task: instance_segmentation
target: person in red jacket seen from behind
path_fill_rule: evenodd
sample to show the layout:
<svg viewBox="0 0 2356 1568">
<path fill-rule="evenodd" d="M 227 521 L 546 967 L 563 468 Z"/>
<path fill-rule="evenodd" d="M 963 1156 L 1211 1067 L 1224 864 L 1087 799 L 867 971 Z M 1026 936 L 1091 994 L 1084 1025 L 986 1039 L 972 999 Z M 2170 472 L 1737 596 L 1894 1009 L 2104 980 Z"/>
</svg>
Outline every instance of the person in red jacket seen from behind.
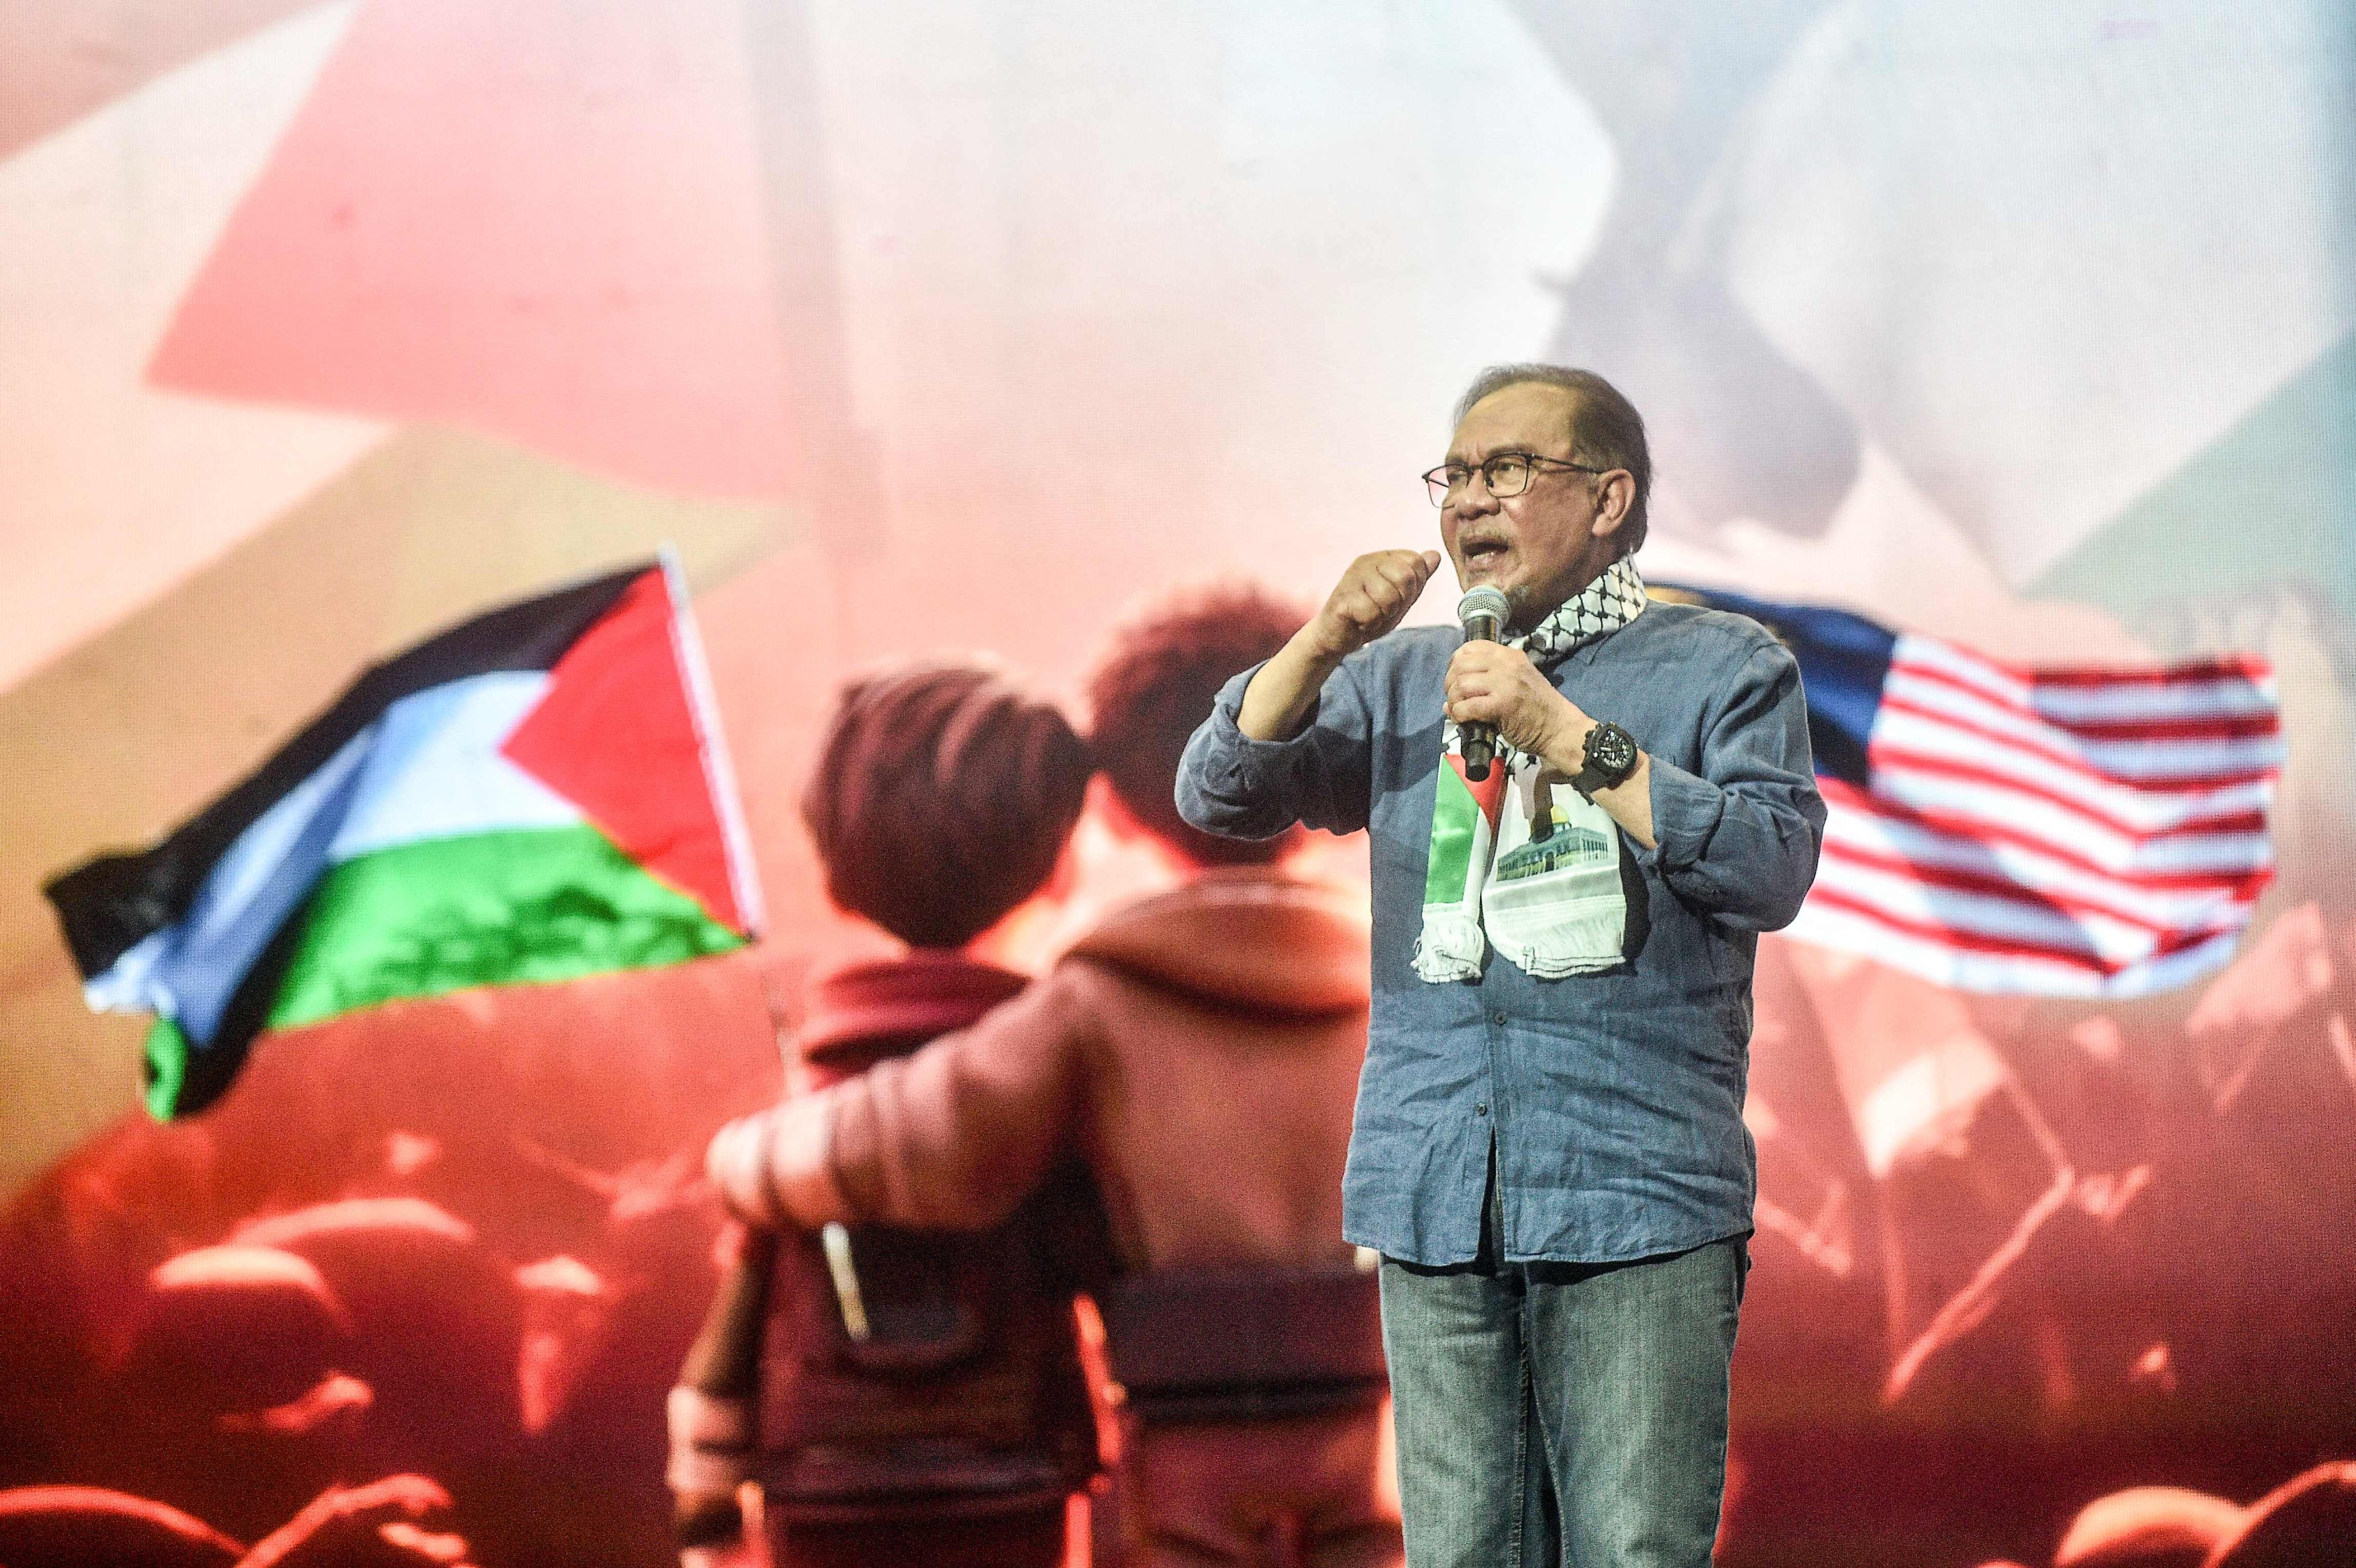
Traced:
<svg viewBox="0 0 2356 1568">
<path fill-rule="evenodd" d="M 1066 1161 L 966 1235 L 922 1234 L 885 1224 L 797 1230 L 766 1200 L 740 1206 L 741 1247 L 670 1398 L 672 1487 L 682 1562 L 691 1565 L 763 1560 L 744 1551 L 737 1488 L 758 1478 L 771 1563 L 778 1568 L 894 1568 L 917 1562 L 969 1568 L 1048 1568 L 1065 1559 L 1067 1501 L 1099 1468 L 1095 1416 L 1079 1354 L 1073 1295 L 1107 1272 L 1102 1212 L 1083 1165 Z M 1059 712 L 981 666 L 918 664 L 855 680 L 843 690 L 801 805 L 833 902 L 905 942 L 903 955 L 839 967 L 816 978 L 788 1055 L 791 1088 L 806 1096 L 973 1022 L 1023 990 L 1024 978 L 977 958 L 974 944 L 1052 880 L 1085 800 L 1089 771 L 1084 746 Z"/>
<path fill-rule="evenodd" d="M 1114 912 L 1028 990 L 971 1028 L 735 1124 L 715 1140 L 710 1168 L 725 1199 L 741 1213 L 782 1213 L 809 1229 L 841 1221 L 967 1229 L 999 1225 L 1066 1158 L 1083 1156 L 1096 1171 L 1122 1273 L 1104 1301 L 1112 1373 L 1126 1393 L 1122 1541 L 1126 1564 L 1395 1564 L 1402 1556 L 1398 1514 L 1378 1477 L 1386 1385 L 1373 1282 L 1341 1235 L 1341 1176 L 1365 1037 L 1368 962 L 1365 896 L 1301 880 L 1282 869 L 1301 831 L 1260 843 L 1211 837 L 1182 823 L 1172 800 L 1179 756 L 1225 682 L 1280 649 L 1305 618 L 1254 591 L 1227 588 L 1168 603 L 1121 630 L 1090 678 L 1091 746 L 1124 830 L 1149 837 L 1183 874 L 1180 886 Z"/>
</svg>

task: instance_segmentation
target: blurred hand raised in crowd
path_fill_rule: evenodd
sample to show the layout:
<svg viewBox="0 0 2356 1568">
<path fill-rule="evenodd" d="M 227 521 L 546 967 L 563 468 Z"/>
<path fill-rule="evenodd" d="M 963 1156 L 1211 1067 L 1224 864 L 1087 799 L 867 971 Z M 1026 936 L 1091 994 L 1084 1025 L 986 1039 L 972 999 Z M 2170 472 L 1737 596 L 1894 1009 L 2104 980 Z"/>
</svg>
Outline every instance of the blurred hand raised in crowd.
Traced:
<svg viewBox="0 0 2356 1568">
<path fill-rule="evenodd" d="M 414 1521 L 452 1508 L 452 1498 L 437 1482 L 418 1475 L 397 1475 L 359 1487 L 330 1487 L 287 1524 L 254 1546 L 236 1568 L 466 1568 L 467 1543 L 459 1536 L 430 1530 Z"/>
</svg>

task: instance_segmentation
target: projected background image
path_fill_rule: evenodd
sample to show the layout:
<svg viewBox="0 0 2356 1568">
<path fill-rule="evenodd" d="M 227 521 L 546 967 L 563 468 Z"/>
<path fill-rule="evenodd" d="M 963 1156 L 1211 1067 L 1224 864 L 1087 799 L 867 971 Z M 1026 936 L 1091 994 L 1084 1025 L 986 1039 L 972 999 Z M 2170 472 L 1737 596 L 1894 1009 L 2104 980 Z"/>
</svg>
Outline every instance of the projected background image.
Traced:
<svg viewBox="0 0 2356 1568">
<path fill-rule="evenodd" d="M 1072 4 L 862 6 L 832 0 L 334 0 L 0 3 L 0 520 L 13 568 L 0 590 L 0 1486 L 112 1486 L 252 1543 L 334 1481 L 430 1476 L 479 1564 L 662 1560 L 661 1400 L 713 1280 L 701 1144 L 720 1120 L 767 1101 L 808 970 L 862 940 L 826 911 L 794 811 L 818 717 L 841 674 L 889 655 L 987 649 L 1062 692 L 1124 608 L 1173 585 L 1242 574 L 1308 600 L 1361 550 L 1435 540 L 1422 487 L 1456 390 L 1484 363 L 1537 357 L 1595 367 L 1646 412 L 1660 476 L 1646 575 L 1853 610 L 2025 662 L 2128 663 L 2245 650 L 2272 660 L 2290 748 L 2273 811 L 2277 876 L 2233 964 L 2182 989 L 2117 1004 L 1966 995 L 1797 941 L 1762 945 L 1750 1115 L 1762 1169 L 1721 1560 L 1730 1564 L 2046 1564 L 2127 1487 L 2186 1487 L 2238 1511 L 2322 1462 L 2356 1459 L 2356 23 L 2326 0 L 1944 5 L 1915 0 L 1169 5 L 1119 20 Z M 758 949 L 674 971 L 398 1005 L 270 1039 L 219 1109 L 165 1127 L 136 1112 L 139 1023 L 87 1013 L 38 884 L 96 849 L 149 842 L 250 769 L 373 659 L 477 609 L 649 554 L 673 541 L 693 585 L 773 916 Z M 1078 891 L 1023 929 L 1033 959 L 1155 874 L 1087 827 Z M 1362 878 L 1363 845 L 1317 852 Z"/>
</svg>

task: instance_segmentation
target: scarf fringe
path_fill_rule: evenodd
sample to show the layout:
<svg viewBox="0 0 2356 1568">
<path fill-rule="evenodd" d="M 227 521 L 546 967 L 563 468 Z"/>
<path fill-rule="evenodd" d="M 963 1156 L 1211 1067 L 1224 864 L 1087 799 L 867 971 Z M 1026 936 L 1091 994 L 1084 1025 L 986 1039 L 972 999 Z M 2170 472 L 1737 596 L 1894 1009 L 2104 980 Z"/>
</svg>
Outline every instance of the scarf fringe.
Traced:
<svg viewBox="0 0 2356 1568">
<path fill-rule="evenodd" d="M 1478 979 L 1487 945 L 1481 923 L 1460 904 L 1426 905 L 1422 930 L 1414 948 L 1413 966 L 1420 980 L 1435 983 Z"/>
<path fill-rule="evenodd" d="M 1612 896 L 1580 899 L 1548 922 L 1536 940 L 1515 940 L 1500 932 L 1494 944 L 1500 953 L 1534 978 L 1549 980 L 1604 971 L 1622 963 L 1625 927 L 1624 898 Z"/>
</svg>

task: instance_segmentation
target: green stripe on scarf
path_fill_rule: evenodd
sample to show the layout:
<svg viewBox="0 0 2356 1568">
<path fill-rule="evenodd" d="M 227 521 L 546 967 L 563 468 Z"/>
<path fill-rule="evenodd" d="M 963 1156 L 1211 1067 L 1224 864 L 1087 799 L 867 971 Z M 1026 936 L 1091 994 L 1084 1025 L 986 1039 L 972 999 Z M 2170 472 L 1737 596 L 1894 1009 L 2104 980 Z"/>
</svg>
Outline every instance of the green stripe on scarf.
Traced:
<svg viewBox="0 0 2356 1568">
<path fill-rule="evenodd" d="M 1472 847 L 1483 811 L 1453 763 L 1443 756 L 1439 770 L 1430 847 L 1425 900 L 1427 904 L 1458 903 L 1464 898 Z"/>
</svg>

